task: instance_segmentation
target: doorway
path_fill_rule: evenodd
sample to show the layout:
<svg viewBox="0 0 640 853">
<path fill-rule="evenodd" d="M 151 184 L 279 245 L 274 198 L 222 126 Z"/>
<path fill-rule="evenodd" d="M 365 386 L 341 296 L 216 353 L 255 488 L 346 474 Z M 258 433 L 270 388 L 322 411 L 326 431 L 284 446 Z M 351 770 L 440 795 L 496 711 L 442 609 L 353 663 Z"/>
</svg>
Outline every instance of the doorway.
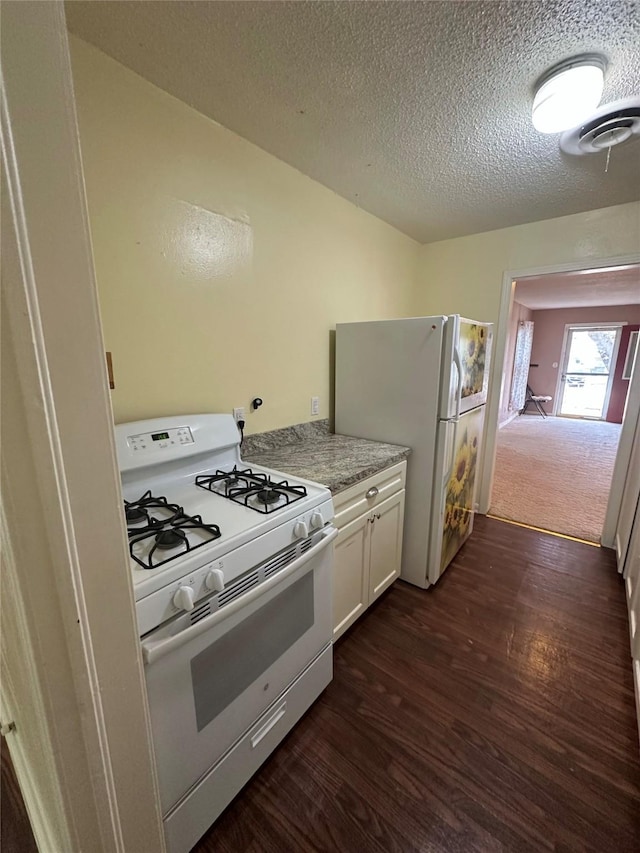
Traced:
<svg viewBox="0 0 640 853">
<path fill-rule="evenodd" d="M 624 364 L 632 362 L 633 331 L 640 328 L 639 265 L 627 265 L 620 269 L 590 270 L 516 278 L 505 352 L 495 471 L 489 514 L 599 544 L 603 530 L 623 418 L 624 404 L 631 384 Z M 533 396 L 539 402 L 536 407 L 525 402 Z M 518 345 L 525 337 L 530 342 L 527 348 Z"/>
<path fill-rule="evenodd" d="M 563 344 L 562 369 L 559 379 L 557 391 L 558 404 L 557 411 L 558 416 L 600 420 L 604 421 L 610 400 L 614 376 L 614 372 L 621 336 L 622 324 L 606 325 L 566 326 Z"/>
</svg>

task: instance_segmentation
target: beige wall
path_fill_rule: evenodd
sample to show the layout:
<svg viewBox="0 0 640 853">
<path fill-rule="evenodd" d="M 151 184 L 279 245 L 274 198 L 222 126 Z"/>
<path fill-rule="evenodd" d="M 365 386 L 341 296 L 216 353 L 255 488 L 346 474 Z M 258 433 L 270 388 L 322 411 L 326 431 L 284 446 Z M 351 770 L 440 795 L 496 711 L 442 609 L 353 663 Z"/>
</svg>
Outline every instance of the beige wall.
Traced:
<svg viewBox="0 0 640 853">
<path fill-rule="evenodd" d="M 592 259 L 637 251 L 640 243 L 640 203 L 633 203 L 422 246 L 172 97 L 73 36 L 71 44 L 84 166 L 106 347 L 113 352 L 116 386 L 112 396 L 116 421 L 191 411 L 228 411 L 243 404 L 247 409 L 247 431 L 256 432 L 310 419 L 310 396 L 321 396 L 320 418 L 329 415 L 330 331 L 339 321 L 454 312 L 497 322 L 503 271 Z M 249 412 L 249 400 L 259 394 L 266 403 L 255 415 Z"/>
<path fill-rule="evenodd" d="M 615 306 L 538 310 L 533 312 L 534 330 L 531 363 L 539 366 L 530 368 L 529 381 L 536 394 L 553 396 L 553 402 L 545 405 L 545 409 L 551 411 L 557 403 L 556 397 L 558 376 L 562 366 L 560 362 L 566 324 L 621 322 L 640 324 L 640 305 Z M 554 369 L 553 364 L 559 365 Z"/>
<path fill-rule="evenodd" d="M 411 315 L 419 244 L 140 78 L 86 43 L 70 37 L 82 149 L 105 341 L 113 356 L 116 386 L 112 396 L 116 421 L 195 411 L 230 411 L 235 406 L 246 406 L 248 433 L 310 420 L 310 396 L 320 396 L 320 418 L 329 416 L 330 332 L 336 322 Z M 256 414 L 249 413 L 249 401 L 259 394 L 265 404 Z"/>
<path fill-rule="evenodd" d="M 418 313 L 460 313 L 475 319 L 497 322 L 504 272 L 526 270 L 537 267 L 582 262 L 588 267 L 589 261 L 640 251 L 640 202 L 625 204 L 429 244 L 422 246 L 415 304 Z"/>
<path fill-rule="evenodd" d="M 597 260 L 640 252 L 640 201 L 627 204 L 424 245 L 421 249 L 414 307 L 415 313 L 459 313 L 478 320 L 499 321 L 504 272 L 524 273 L 542 267 L 579 264 L 588 267 Z M 494 341 L 494 360 L 490 382 L 485 440 L 484 461 L 478 500 L 481 513 L 488 511 L 495 454 L 506 337 L 506 330 L 498 328 Z"/>
</svg>

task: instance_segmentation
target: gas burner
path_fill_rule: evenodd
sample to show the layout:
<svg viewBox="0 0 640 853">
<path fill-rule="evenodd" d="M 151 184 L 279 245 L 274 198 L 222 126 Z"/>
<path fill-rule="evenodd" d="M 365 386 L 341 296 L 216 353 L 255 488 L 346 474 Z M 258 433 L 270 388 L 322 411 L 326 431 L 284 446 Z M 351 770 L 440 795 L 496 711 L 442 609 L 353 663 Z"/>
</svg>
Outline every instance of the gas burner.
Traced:
<svg viewBox="0 0 640 853">
<path fill-rule="evenodd" d="M 125 506 L 125 515 L 127 523 L 132 524 L 136 524 L 145 521 L 149 522 L 149 516 L 141 507 L 135 506 Z"/>
<path fill-rule="evenodd" d="M 167 550 L 176 547 L 184 542 L 186 538 L 184 533 L 182 531 L 175 529 L 167 529 L 160 532 L 155 535 L 155 540 L 157 548 L 163 550 Z"/>
<path fill-rule="evenodd" d="M 231 471 L 217 470 L 214 475 L 196 475 L 196 485 L 261 513 L 269 513 L 286 507 L 307 495 L 306 487 L 299 485 L 291 485 L 285 480 L 277 482 L 265 474 L 248 469 L 239 469 L 235 466 Z"/>
</svg>

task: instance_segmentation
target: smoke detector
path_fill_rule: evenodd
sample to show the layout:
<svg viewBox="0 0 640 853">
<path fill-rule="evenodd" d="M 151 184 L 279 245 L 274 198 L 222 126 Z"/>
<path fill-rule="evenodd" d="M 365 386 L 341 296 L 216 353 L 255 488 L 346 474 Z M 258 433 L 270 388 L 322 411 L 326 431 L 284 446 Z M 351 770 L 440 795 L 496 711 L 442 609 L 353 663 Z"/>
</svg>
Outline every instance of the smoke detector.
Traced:
<svg viewBox="0 0 640 853">
<path fill-rule="evenodd" d="M 601 106 L 585 121 L 579 126 L 564 132 L 560 138 L 560 147 L 565 153 L 579 156 L 593 153 L 597 153 L 636 138 L 640 137 L 640 97 L 632 97 Z"/>
</svg>

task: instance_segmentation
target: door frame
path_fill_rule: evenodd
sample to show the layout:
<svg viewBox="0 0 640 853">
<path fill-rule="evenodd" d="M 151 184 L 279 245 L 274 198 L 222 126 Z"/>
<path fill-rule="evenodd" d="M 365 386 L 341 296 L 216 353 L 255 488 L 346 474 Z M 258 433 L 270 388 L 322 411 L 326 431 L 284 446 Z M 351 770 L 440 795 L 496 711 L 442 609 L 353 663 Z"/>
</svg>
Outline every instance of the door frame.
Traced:
<svg viewBox="0 0 640 853">
<path fill-rule="evenodd" d="M 626 481 L 631 459 L 636 430 L 640 430 L 640 370 L 637 366 L 640 362 L 637 361 L 629 384 L 625 412 L 614 468 L 611 487 L 603 529 L 602 542 L 606 547 L 615 548 L 616 535 Z"/>
<path fill-rule="evenodd" d="M 599 421 L 606 420 L 606 414 L 610 401 L 616 364 L 619 350 L 622 328 L 628 324 L 624 321 L 598 324 L 594 323 L 575 323 L 565 324 L 561 354 L 559 363 L 560 367 L 555 392 L 553 410 L 553 415 L 560 417 Z M 609 372 L 606 391 L 602 411 L 602 418 L 591 418 L 561 414 L 560 409 L 564 383 L 563 378 L 566 374 L 564 362 L 568 361 L 569 353 L 567 348 L 570 334 L 575 331 L 590 329 L 616 329 L 616 337 L 612 354 L 612 361 L 613 369 Z"/>
<path fill-rule="evenodd" d="M 514 299 L 515 283 L 520 278 L 566 272 L 574 272 L 582 270 L 603 270 L 607 268 L 640 264 L 640 251 L 631 253 L 597 258 L 587 258 L 566 263 L 507 270 L 503 272 L 499 312 L 494 335 L 493 350 L 482 466 L 478 503 L 478 511 L 483 514 L 489 513 L 496 458 L 501 385 L 509 326 L 509 318 Z M 630 383 L 626 413 L 622 428 L 614 470 L 606 518 L 602 536 L 602 544 L 610 548 L 614 548 L 615 527 L 617 523 L 626 470 L 629 460 L 634 431 L 640 419 L 640 370 L 637 370 Z M 635 383 L 638 387 L 638 395 L 631 393 Z"/>
<path fill-rule="evenodd" d="M 0 90 L 3 180 L 2 191 L 3 408 L 2 505 L 3 574 L 2 579 L 2 723 L 15 725 L 5 736 L 36 840 L 40 850 L 98 850 L 102 853 L 162 853 L 165 848 L 118 473 L 111 408 L 84 189 L 64 6 L 60 0 L 43 3 L 6 3 L 1 6 L 2 42 Z M 26 535 L 24 518 L 32 521 Z"/>
</svg>

